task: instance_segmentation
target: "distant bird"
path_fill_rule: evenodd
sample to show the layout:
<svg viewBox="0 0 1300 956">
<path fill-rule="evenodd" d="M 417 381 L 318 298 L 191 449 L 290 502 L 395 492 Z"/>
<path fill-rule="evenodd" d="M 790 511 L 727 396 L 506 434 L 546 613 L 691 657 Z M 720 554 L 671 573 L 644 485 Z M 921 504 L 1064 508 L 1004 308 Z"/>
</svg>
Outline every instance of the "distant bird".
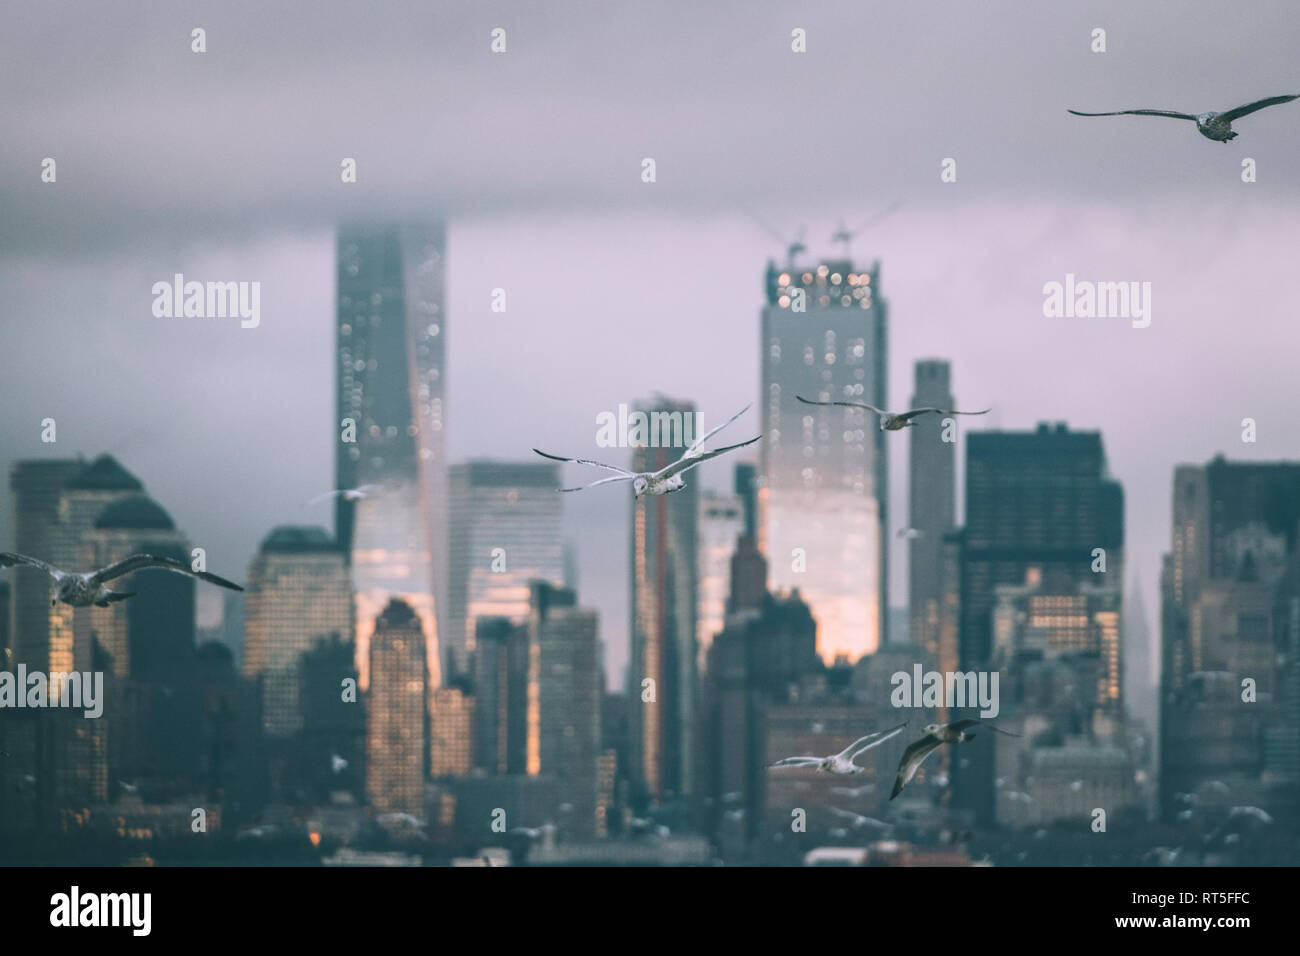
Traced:
<svg viewBox="0 0 1300 956">
<path fill-rule="evenodd" d="M 530 840 L 540 839 L 544 835 L 545 827 L 529 828 L 531 827 L 515 827 L 509 831 L 511 834 L 523 836 Z"/>
<path fill-rule="evenodd" d="M 1021 802 L 1030 803 L 1034 802 L 1033 798 L 1028 794 L 1021 792 L 1007 792 L 1007 797 L 1013 802 Z"/>
<path fill-rule="evenodd" d="M 901 539 L 912 540 L 924 536 L 924 531 L 909 527 L 897 529 L 897 537 Z"/>
<path fill-rule="evenodd" d="M 125 792 L 133 794 L 138 792 L 138 784 L 132 784 L 119 780 L 118 783 Z"/>
<path fill-rule="evenodd" d="M 304 507 L 310 507 L 329 498 L 340 497 L 347 501 L 356 501 L 371 497 L 381 490 L 381 486 L 372 484 L 366 484 L 354 488 L 333 490 L 314 497 L 306 502 Z"/>
<path fill-rule="evenodd" d="M 618 473 L 616 477 L 605 478 L 584 486 L 561 488 L 560 492 L 574 492 L 613 482 L 632 480 L 636 498 L 647 494 L 657 496 L 680 490 L 686 483 L 682 475 L 700 463 L 756 442 L 761 436 L 733 445 L 724 447 L 705 453 L 701 451 L 703 445 L 709 438 L 748 410 L 749 404 L 741 411 L 693 442 L 677 460 L 656 472 L 638 473 L 592 460 L 561 457 L 546 453 L 534 448 L 534 452 L 543 457 L 553 460 L 589 465 Z"/>
<path fill-rule="evenodd" d="M 814 768 L 819 771 L 842 775 L 861 773 L 864 769 L 853 762 L 858 755 L 881 744 L 901 732 L 907 722 L 903 722 L 885 731 L 874 732 L 856 740 L 839 753 L 825 757 L 813 756 L 800 756 L 785 758 L 771 765 L 768 769 L 797 768 Z"/>
<path fill-rule="evenodd" d="M 384 825 L 400 823 L 409 826 L 417 828 L 423 828 L 425 823 L 410 814 L 402 812 L 390 812 L 378 816 L 378 822 Z"/>
<path fill-rule="evenodd" d="M 347 768 L 349 764 L 347 760 L 336 754 L 331 756 L 331 766 L 333 773 L 338 774 Z"/>
<path fill-rule="evenodd" d="M 842 819 L 848 820 L 855 829 L 865 826 L 872 826 L 883 829 L 892 829 L 892 824 L 857 813 L 836 808 L 830 807 L 831 812 Z"/>
<path fill-rule="evenodd" d="M 1083 784 L 1083 780 L 1073 780 L 1069 785 L 1071 791 L 1077 792 L 1082 789 Z"/>
<path fill-rule="evenodd" d="M 812 401 L 796 395 L 796 399 L 804 404 L 824 406 L 838 406 L 862 408 L 872 411 L 880 417 L 879 427 L 882 431 L 886 430 L 895 431 L 914 426 L 916 423 L 913 419 L 925 413 L 935 413 L 943 415 L 978 415 L 987 414 L 991 409 L 971 412 L 929 407 L 915 409 L 900 413 L 891 413 L 866 403 L 831 401 Z"/>
<path fill-rule="evenodd" d="M 1225 143 L 1239 135 L 1231 129 L 1232 122 L 1264 108 L 1285 103 L 1300 98 L 1300 94 L 1275 96 L 1263 99 L 1222 112 L 1205 112 L 1197 114 L 1190 114 L 1167 110 L 1139 109 L 1097 113 L 1091 113 L 1069 110 L 1071 114 L 1079 116 L 1106 116 L 1125 115 L 1160 116 L 1194 121 L 1199 132 L 1208 139 Z"/>
<path fill-rule="evenodd" d="M 745 811 L 742 807 L 738 809 L 726 811 L 724 815 L 726 819 L 730 820 L 739 821 L 743 819 L 745 815 Z"/>
<path fill-rule="evenodd" d="M 967 728 L 977 726 L 983 723 L 978 719 L 964 719 L 944 725 L 930 724 L 925 727 L 925 736 L 914 742 L 905 750 L 900 761 L 897 777 L 890 798 L 891 800 L 898 795 L 907 783 L 911 781 L 921 764 L 928 755 L 944 743 L 952 744 L 969 741 L 975 737 L 975 733 L 966 733 Z M 1021 736 L 1001 729 L 989 724 L 984 724 L 991 729 L 1008 736 Z"/>
<path fill-rule="evenodd" d="M 237 591 L 244 591 L 242 587 L 217 575 L 202 571 L 195 571 L 186 563 L 176 559 L 145 554 L 136 554 L 100 570 L 84 573 L 65 572 L 37 559 L 20 554 L 5 552 L 0 554 L 0 568 L 18 565 L 26 565 L 42 569 L 56 581 L 55 597 L 51 601 L 52 607 L 59 601 L 75 607 L 94 606 L 107 607 L 112 603 L 122 601 L 134 596 L 136 592 L 115 592 L 104 586 L 107 582 L 137 570 L 158 569 L 179 573 Z"/>
<path fill-rule="evenodd" d="M 875 783 L 871 783 L 855 787 L 836 786 L 831 788 L 831 792 L 849 797 L 855 799 L 864 794 L 874 791 L 875 787 Z"/>
</svg>

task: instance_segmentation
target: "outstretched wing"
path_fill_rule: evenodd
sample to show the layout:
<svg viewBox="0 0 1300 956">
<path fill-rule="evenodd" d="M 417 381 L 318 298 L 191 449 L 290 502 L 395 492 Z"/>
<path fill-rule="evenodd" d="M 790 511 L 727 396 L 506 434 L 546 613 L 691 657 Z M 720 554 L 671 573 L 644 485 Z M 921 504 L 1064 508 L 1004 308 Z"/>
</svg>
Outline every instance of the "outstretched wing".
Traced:
<svg viewBox="0 0 1300 956">
<path fill-rule="evenodd" d="M 1295 95 L 1280 95 L 1259 100 L 1221 113 L 1220 117 L 1230 122 L 1264 108 L 1285 103 L 1300 98 L 1300 94 Z"/>
<path fill-rule="evenodd" d="M 60 579 L 65 576 L 64 572 L 38 559 L 17 553 L 3 552 L 0 556 L 0 568 L 21 565 L 25 565 L 37 568 L 44 571 L 56 580 Z"/>
<path fill-rule="evenodd" d="M 701 449 L 708 439 L 734 421 L 746 412 L 752 405 L 752 403 L 746 405 L 743 409 L 724 422 L 697 439 L 688 447 L 681 457 L 683 459 L 695 457 L 699 455 Z"/>
<path fill-rule="evenodd" d="M 825 406 L 839 406 L 861 408 L 870 410 L 879 415 L 887 415 L 888 413 L 869 404 L 857 402 L 831 401 L 824 402 L 818 401 L 812 401 L 796 395 L 797 400 L 805 404 Z"/>
<path fill-rule="evenodd" d="M 137 570 L 146 569 L 158 569 L 179 573 L 215 584 L 232 590 L 243 591 L 242 587 L 226 579 L 208 572 L 195 571 L 186 563 L 176 559 L 145 554 L 136 554 L 100 570 L 91 576 L 90 581 L 95 584 L 102 584 Z"/>
<path fill-rule="evenodd" d="M 900 414 L 894 417 L 903 420 L 909 420 L 922 414 L 927 413 L 936 413 L 942 415 L 979 415 L 986 414 L 992 409 L 987 409 L 979 411 L 963 411 L 930 407 L 914 409 Z"/>
<path fill-rule="evenodd" d="M 904 752 L 901 758 L 897 776 L 890 796 L 891 800 L 898 795 L 907 783 L 912 780 L 917 770 L 926 757 L 942 743 L 939 738 L 932 734 L 928 734 L 909 746 Z"/>
<path fill-rule="evenodd" d="M 770 764 L 768 769 L 803 767 L 817 766 L 821 764 L 823 758 L 812 756 L 797 756 L 782 759 L 771 765 Z"/>
<path fill-rule="evenodd" d="M 907 722 L 902 722 L 884 731 L 874 732 L 856 740 L 837 755 L 842 758 L 852 760 L 858 754 L 881 744 L 901 732 Z"/>
<path fill-rule="evenodd" d="M 342 490 L 332 490 L 316 496 L 310 499 L 305 503 L 304 507 L 309 507 L 328 499 L 342 494 Z"/>
<path fill-rule="evenodd" d="M 989 729 L 1008 736 L 1019 737 L 1023 735 L 1017 733 L 1006 731 L 988 722 L 975 718 L 969 718 L 953 722 L 948 725 L 951 729 L 964 730 L 968 728 L 977 726 Z"/>
<path fill-rule="evenodd" d="M 703 462 L 721 455 L 733 450 L 747 446 L 759 440 L 762 436 L 758 436 L 747 441 L 718 449 L 689 458 L 681 458 L 657 472 L 656 477 L 661 478 L 667 478 L 690 469 Z"/>
<path fill-rule="evenodd" d="M 627 477 L 635 477 L 635 473 L 619 467 L 610 465 L 592 460 L 557 456 L 546 453 L 534 448 L 534 452 L 545 458 L 560 461 L 577 463 L 596 467 L 616 472 Z"/>
<path fill-rule="evenodd" d="M 587 485 L 557 489 L 561 492 L 574 492 L 614 482 L 618 482 L 632 480 L 637 476 L 633 474 L 626 474 L 598 480 Z"/>
<path fill-rule="evenodd" d="M 1120 111 L 1095 113 L 1067 110 L 1070 114 L 1081 116 L 1104 116 L 1127 115 L 1160 116 L 1195 121 L 1196 116 L 1175 111 L 1142 109 Z"/>
</svg>

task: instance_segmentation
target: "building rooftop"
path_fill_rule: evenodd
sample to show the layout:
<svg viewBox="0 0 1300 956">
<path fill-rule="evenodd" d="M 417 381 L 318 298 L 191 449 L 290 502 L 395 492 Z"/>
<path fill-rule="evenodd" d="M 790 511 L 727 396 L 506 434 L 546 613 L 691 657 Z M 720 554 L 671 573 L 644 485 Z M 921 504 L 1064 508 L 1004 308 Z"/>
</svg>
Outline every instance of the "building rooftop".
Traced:
<svg viewBox="0 0 1300 956">
<path fill-rule="evenodd" d="M 120 490 L 143 491 L 143 484 L 110 455 L 105 454 L 98 457 L 85 467 L 68 482 L 68 488 L 86 490 Z"/>
<path fill-rule="evenodd" d="M 171 530 L 175 527 L 173 521 L 164 509 L 146 495 L 133 495 L 113 502 L 103 509 L 95 521 L 95 529 L 160 529 Z"/>
</svg>

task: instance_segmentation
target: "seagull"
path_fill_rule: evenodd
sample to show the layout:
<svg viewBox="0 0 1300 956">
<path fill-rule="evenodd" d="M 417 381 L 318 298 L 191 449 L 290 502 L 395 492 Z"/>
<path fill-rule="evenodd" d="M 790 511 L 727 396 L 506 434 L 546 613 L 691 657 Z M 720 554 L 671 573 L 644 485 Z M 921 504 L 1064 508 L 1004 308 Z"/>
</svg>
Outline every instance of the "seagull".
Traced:
<svg viewBox="0 0 1300 956">
<path fill-rule="evenodd" d="M 546 453 L 534 448 L 534 452 L 543 457 L 554 460 L 589 465 L 618 473 L 616 477 L 605 478 L 583 486 L 558 489 L 562 492 L 575 492 L 607 483 L 632 480 L 636 498 L 647 494 L 657 496 L 680 490 L 686 484 L 682 474 L 704 461 L 757 442 L 761 436 L 736 444 L 724 447 L 705 453 L 701 451 L 703 444 L 713 435 L 732 422 L 752 406 L 748 405 L 741 411 L 693 442 L 677 460 L 656 472 L 637 473 L 618 467 L 587 459 L 562 457 Z"/>
<path fill-rule="evenodd" d="M 893 825 L 883 821 L 853 812 L 840 809 L 834 807 L 830 807 L 831 812 L 841 818 L 851 822 L 852 826 L 857 829 L 868 825 L 884 829 L 891 829 Z"/>
<path fill-rule="evenodd" d="M 27 565 L 41 569 L 55 579 L 57 592 L 50 602 L 52 607 L 59 601 L 75 607 L 94 606 L 106 607 L 115 602 L 122 601 L 134 596 L 135 592 L 115 592 L 106 587 L 106 582 L 137 570 L 158 569 L 180 573 L 236 591 L 244 591 L 242 587 L 214 574 L 194 570 L 186 563 L 176 559 L 145 554 L 137 554 L 97 571 L 84 573 L 65 572 L 37 559 L 17 553 L 0 552 L 0 568 L 18 565 Z"/>
<path fill-rule="evenodd" d="M 126 793 L 136 793 L 138 790 L 138 784 L 132 784 L 119 780 L 118 783 Z"/>
<path fill-rule="evenodd" d="M 508 831 L 512 834 L 523 836 L 530 840 L 535 840 L 541 838 L 544 833 L 544 828 L 517 827 Z"/>
<path fill-rule="evenodd" d="M 897 537 L 901 539 L 911 540 L 923 536 L 924 532 L 919 529 L 908 527 L 898 529 L 897 533 Z"/>
<path fill-rule="evenodd" d="M 966 733 L 966 729 L 983 723 L 978 719 L 970 718 L 952 722 L 946 725 L 931 724 L 924 727 L 926 735 L 914 742 L 905 750 L 900 761 L 897 777 L 890 798 L 891 800 L 898 795 L 907 783 L 911 781 L 921 764 L 929 754 L 943 744 L 965 742 L 974 738 L 975 733 Z M 985 724 L 991 729 L 1009 736 L 1021 736 L 1001 729 L 989 724 Z"/>
<path fill-rule="evenodd" d="M 381 490 L 381 486 L 372 484 L 365 484 L 354 488 L 333 490 L 314 497 L 305 503 L 304 507 L 310 507 L 318 503 L 333 497 L 341 497 L 347 501 L 355 501 L 367 498 Z"/>
<path fill-rule="evenodd" d="M 1098 113 L 1090 113 L 1068 110 L 1071 114 L 1081 116 L 1103 116 L 1126 115 L 1161 116 L 1194 121 L 1200 134 L 1211 140 L 1226 143 L 1238 135 L 1231 127 L 1232 122 L 1264 108 L 1285 103 L 1300 98 L 1300 94 L 1273 96 L 1222 112 L 1205 112 L 1197 114 L 1190 114 L 1166 110 L 1140 109 Z"/>
<path fill-rule="evenodd" d="M 331 765 L 333 773 L 338 774 L 347 768 L 348 764 L 347 760 L 338 755 L 331 755 Z"/>
<path fill-rule="evenodd" d="M 1244 816 L 1248 816 L 1258 820 L 1263 823 L 1270 824 L 1273 822 L 1273 818 L 1265 811 L 1260 808 L 1252 806 L 1235 806 L 1230 809 L 1229 814 L 1229 818 L 1234 818 Z"/>
<path fill-rule="evenodd" d="M 874 791 L 875 787 L 875 783 L 871 783 L 856 787 L 835 786 L 831 788 L 831 792 L 849 797 L 855 799 L 864 794 Z"/>
<path fill-rule="evenodd" d="M 382 824 L 399 823 L 418 828 L 423 828 L 426 824 L 410 814 L 402 812 L 391 812 L 380 815 L 377 821 Z"/>
<path fill-rule="evenodd" d="M 880 416 L 879 428 L 883 431 L 895 431 L 914 426 L 916 423 L 913 419 L 925 413 L 935 413 L 943 415 L 978 415 L 987 414 L 991 409 L 973 412 L 928 407 L 915 409 L 900 413 L 891 413 L 866 403 L 827 401 L 812 401 L 796 395 L 797 400 L 808 405 L 853 407 L 867 409 Z"/>
<path fill-rule="evenodd" d="M 907 722 L 903 722 L 885 731 L 875 732 L 858 739 L 837 754 L 824 757 L 812 756 L 801 756 L 784 758 L 771 765 L 768 769 L 811 767 L 823 772 L 842 775 L 861 773 L 865 768 L 855 765 L 854 760 L 859 754 L 875 747 L 901 732 Z"/>
</svg>

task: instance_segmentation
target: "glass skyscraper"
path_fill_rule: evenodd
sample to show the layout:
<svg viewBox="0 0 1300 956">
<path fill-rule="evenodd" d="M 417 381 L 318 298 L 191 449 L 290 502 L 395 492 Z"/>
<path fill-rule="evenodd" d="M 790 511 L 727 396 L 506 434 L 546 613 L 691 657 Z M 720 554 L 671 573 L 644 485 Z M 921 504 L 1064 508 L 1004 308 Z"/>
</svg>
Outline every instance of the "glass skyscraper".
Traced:
<svg viewBox="0 0 1300 956">
<path fill-rule="evenodd" d="M 365 496 L 351 501 L 341 494 L 337 500 L 337 537 L 349 564 L 355 603 L 355 633 L 361 686 L 369 686 L 369 643 L 376 619 L 394 598 L 407 604 L 418 617 L 425 638 L 430 687 L 441 684 L 439 645 L 446 590 L 446 465 L 444 451 L 444 419 L 446 319 L 443 308 L 445 238 L 442 225 L 348 226 L 340 228 L 337 240 L 337 347 L 338 427 L 337 488 L 364 488 Z"/>
<path fill-rule="evenodd" d="M 761 359 L 763 436 L 760 471 L 761 548 L 770 560 L 772 587 L 782 590 L 798 589 L 818 621 L 818 652 L 828 663 L 841 656 L 853 660 L 875 651 L 884 640 L 887 602 L 887 437 L 870 411 L 843 407 L 816 407 L 797 402 L 796 394 L 814 401 L 857 401 L 887 408 L 887 307 L 879 292 L 879 263 L 864 269 L 844 260 L 782 270 L 769 263 L 762 320 Z"/>
</svg>

